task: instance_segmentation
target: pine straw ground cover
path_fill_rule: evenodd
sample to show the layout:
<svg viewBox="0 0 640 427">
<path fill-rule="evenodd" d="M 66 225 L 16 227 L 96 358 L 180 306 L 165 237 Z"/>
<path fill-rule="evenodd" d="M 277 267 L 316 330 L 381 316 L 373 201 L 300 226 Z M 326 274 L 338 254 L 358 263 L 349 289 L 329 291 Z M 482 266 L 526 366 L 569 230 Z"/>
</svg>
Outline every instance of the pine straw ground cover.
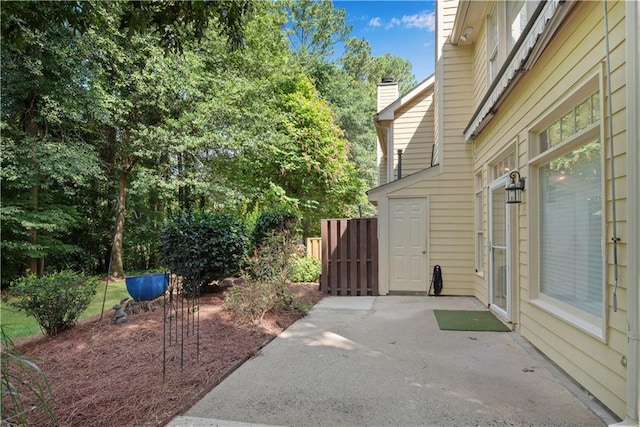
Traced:
<svg viewBox="0 0 640 427">
<path fill-rule="evenodd" d="M 166 375 L 163 383 L 163 309 L 130 315 L 128 323 L 116 326 L 109 321 L 113 310 L 106 310 L 101 323 L 99 315 L 80 321 L 76 327 L 53 338 L 41 337 L 20 344 L 20 348 L 25 355 L 36 358 L 36 362 L 46 373 L 50 382 L 53 396 L 50 404 L 61 426 L 153 426 L 164 425 L 177 415 L 188 409 L 240 365 L 259 352 L 261 348 L 304 314 L 297 312 L 269 313 L 259 327 L 237 325 L 231 315 L 223 309 L 224 293 L 218 292 L 200 297 L 200 336 L 198 361 L 195 339 L 185 340 L 184 354 L 178 346 L 168 347 L 166 355 Z M 293 284 L 292 290 L 303 304 L 313 305 L 323 298 L 316 284 Z M 35 425 L 52 425 L 51 421 L 37 420 Z"/>
</svg>

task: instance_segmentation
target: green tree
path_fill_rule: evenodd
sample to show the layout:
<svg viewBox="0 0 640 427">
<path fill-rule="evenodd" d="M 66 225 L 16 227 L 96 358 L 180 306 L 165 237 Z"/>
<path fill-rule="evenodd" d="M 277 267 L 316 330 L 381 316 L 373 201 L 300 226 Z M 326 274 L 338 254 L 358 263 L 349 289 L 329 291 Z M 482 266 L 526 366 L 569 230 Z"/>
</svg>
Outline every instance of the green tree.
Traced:
<svg viewBox="0 0 640 427">
<path fill-rule="evenodd" d="M 412 66 L 410 62 L 404 59 L 391 54 L 384 54 L 384 55 L 373 57 L 369 74 L 369 81 L 376 84 L 380 82 L 383 76 L 392 76 L 399 84 L 399 91 L 401 94 L 406 92 L 412 88 L 417 84 L 415 77 L 412 72 Z"/>
<path fill-rule="evenodd" d="M 3 278 L 7 270 L 18 271 L 20 253 L 27 256 L 25 268 L 40 274 L 44 271 L 44 257 L 80 249 L 67 244 L 72 238 L 69 232 L 83 223 L 75 203 L 83 187 L 100 179 L 100 164 L 106 164 L 104 171 L 108 178 L 117 182 L 119 211 L 124 211 L 127 179 L 141 159 L 146 160 L 153 149 L 157 129 L 166 115 L 165 104 L 151 106 L 155 100 L 167 97 L 165 93 L 148 90 L 163 75 L 162 70 L 150 68 L 159 64 L 165 53 L 188 49 L 202 37 L 206 28 L 216 29 L 233 46 L 241 46 L 245 18 L 251 15 L 252 3 L 246 0 L 209 2 L 188 1 L 146 2 L 9 2 L 2 5 L 2 78 L 3 182 L 2 206 L 3 246 Z M 122 215 L 118 223 L 115 242 L 116 273 L 121 274 L 121 245 L 124 226 Z"/>
<path fill-rule="evenodd" d="M 292 50 L 304 57 L 309 56 L 319 56 L 325 58 L 334 54 L 336 44 L 345 40 L 351 31 L 352 27 L 346 24 L 346 13 L 344 9 L 335 8 L 331 0 L 320 1 L 316 0 L 292 0 L 287 3 L 288 23 L 287 30 Z"/>
<path fill-rule="evenodd" d="M 240 44 L 245 17 L 251 8 L 248 2 L 224 2 L 209 4 L 194 2 L 145 3 L 132 9 L 129 3 L 112 3 L 103 11 L 107 14 L 106 25 L 95 29 L 87 36 L 94 47 L 95 79 L 92 84 L 102 99 L 102 113 L 97 119 L 101 125 L 101 143 L 105 146 L 103 159 L 109 175 L 116 182 L 115 227 L 111 259 L 112 274 L 117 277 L 124 276 L 123 249 L 125 220 L 127 212 L 127 193 L 132 175 L 142 162 L 160 168 L 167 163 L 167 154 L 162 145 L 170 136 L 166 122 L 180 116 L 183 108 L 189 109 L 189 104 L 179 101 L 185 97 L 179 78 L 184 76 L 180 53 L 204 37 L 202 30 L 210 20 L 216 21 L 216 29 L 236 46 Z M 160 31 L 161 43 L 156 38 Z M 197 77 L 187 73 L 188 78 Z"/>
<path fill-rule="evenodd" d="M 343 132 L 335 122 L 335 117 L 328 104 L 320 95 L 308 77 L 300 75 L 280 84 L 280 92 L 279 109 L 282 113 L 276 123 L 281 139 L 264 145 L 263 150 L 272 154 L 277 162 L 262 166 L 274 185 L 283 189 L 287 195 L 297 201 L 299 210 L 303 213 L 302 226 L 304 236 L 308 236 L 312 231 L 318 231 L 320 218 L 340 215 L 357 200 L 358 195 L 363 189 L 362 182 L 357 176 L 355 169 L 349 161 L 349 143 L 343 136 Z"/>
<path fill-rule="evenodd" d="M 87 70 L 83 59 L 86 55 L 83 45 L 78 43 L 77 32 L 85 12 L 67 3 L 20 2 L 3 4 L 1 9 L 2 33 L 2 154 L 2 247 L 3 283 L 25 268 L 35 274 L 43 274 L 45 256 L 59 256 L 82 250 L 77 246 L 66 244 L 63 237 L 81 216 L 81 208 L 73 199 L 81 189 L 100 176 L 96 152 L 89 143 L 82 112 L 90 102 L 91 95 L 86 85 Z"/>
</svg>

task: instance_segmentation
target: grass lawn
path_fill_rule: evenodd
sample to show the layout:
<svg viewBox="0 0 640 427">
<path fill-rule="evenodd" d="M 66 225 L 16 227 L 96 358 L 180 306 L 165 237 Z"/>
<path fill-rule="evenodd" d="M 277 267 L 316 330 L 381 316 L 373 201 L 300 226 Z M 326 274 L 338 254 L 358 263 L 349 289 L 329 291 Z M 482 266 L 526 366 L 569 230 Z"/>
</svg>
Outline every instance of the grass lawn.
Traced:
<svg viewBox="0 0 640 427">
<path fill-rule="evenodd" d="M 34 318 L 8 305 L 5 300 L 0 303 L 0 323 L 8 336 L 12 339 L 36 335 L 41 333 L 40 327 Z M 129 297 L 124 280 L 118 280 L 114 281 L 109 281 L 106 298 L 104 317 L 110 318 L 112 311 L 111 307 L 125 297 Z M 80 317 L 80 319 L 86 318 L 101 313 L 104 295 L 105 283 L 99 283 L 97 287 L 97 292 L 86 310 Z"/>
</svg>

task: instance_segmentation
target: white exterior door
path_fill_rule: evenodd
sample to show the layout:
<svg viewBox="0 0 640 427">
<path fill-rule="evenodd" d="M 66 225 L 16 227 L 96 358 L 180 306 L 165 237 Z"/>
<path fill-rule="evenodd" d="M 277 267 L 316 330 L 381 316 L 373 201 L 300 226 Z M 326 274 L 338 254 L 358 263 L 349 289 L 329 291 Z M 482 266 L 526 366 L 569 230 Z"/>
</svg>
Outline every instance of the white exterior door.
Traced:
<svg viewBox="0 0 640 427">
<path fill-rule="evenodd" d="M 426 293 L 428 289 L 427 258 L 427 198 L 399 198 L 397 199 L 389 199 L 389 229 L 390 279 L 389 288 L 390 292 L 409 292 Z"/>
<path fill-rule="evenodd" d="M 491 309 L 501 316 L 506 320 L 510 320 L 511 303 L 510 268 L 510 251 L 509 244 L 510 228 L 505 189 L 508 177 L 502 177 L 492 183 L 490 187 L 489 208 L 489 264 L 490 268 L 489 283 Z"/>
</svg>

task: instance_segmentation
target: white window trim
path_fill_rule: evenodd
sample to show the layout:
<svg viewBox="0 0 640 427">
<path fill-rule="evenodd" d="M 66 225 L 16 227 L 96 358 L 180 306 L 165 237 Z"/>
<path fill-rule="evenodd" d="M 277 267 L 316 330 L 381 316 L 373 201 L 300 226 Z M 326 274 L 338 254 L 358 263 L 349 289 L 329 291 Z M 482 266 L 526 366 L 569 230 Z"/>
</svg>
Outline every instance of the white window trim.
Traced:
<svg viewBox="0 0 640 427">
<path fill-rule="evenodd" d="M 484 201 L 485 199 L 483 183 L 483 172 L 481 168 L 474 175 L 474 180 L 479 179 L 479 185 L 474 185 L 474 204 L 475 240 L 475 273 L 479 278 L 484 278 L 484 264 L 486 255 L 485 234 L 485 228 Z M 483 248 L 482 255 L 477 251 L 481 244 Z M 478 196 L 480 199 L 480 208 L 478 213 L 478 202 L 477 204 Z M 482 234 L 482 241 L 480 241 L 480 234 Z"/>
<path fill-rule="evenodd" d="M 502 41 L 504 31 L 502 22 L 504 21 L 505 9 L 503 2 L 496 2 L 492 7 L 486 18 L 486 23 L 487 33 L 486 37 L 487 45 L 487 84 L 490 86 L 493 81 L 496 77 L 505 57 L 502 51 L 505 47 L 506 43 L 506 38 Z M 496 33 L 495 47 L 490 45 L 490 38 L 489 33 L 492 29 L 491 23 L 492 17 L 495 17 Z M 495 67 L 493 74 L 492 71 L 492 61 L 494 61 Z"/>
<path fill-rule="evenodd" d="M 601 158 L 602 178 L 601 185 L 603 192 L 603 212 L 607 211 L 605 162 L 607 154 L 605 145 L 604 100 L 602 70 L 598 70 L 586 79 L 579 87 L 575 88 L 549 109 L 550 112 L 532 127 L 529 132 L 529 152 L 534 154 L 529 163 L 530 184 L 528 189 L 530 221 L 530 251 L 529 255 L 530 275 L 530 304 L 571 325 L 602 342 L 607 342 L 607 333 L 608 281 L 606 227 L 606 214 L 602 218 L 602 266 L 603 276 L 602 291 L 603 295 L 601 317 L 595 316 L 540 293 L 540 245 L 539 234 L 540 230 L 539 217 L 539 188 L 535 183 L 539 182 L 539 168 L 544 164 L 583 145 L 587 140 L 599 138 L 603 145 Z M 569 109 L 576 106 L 595 91 L 600 91 L 600 121 L 573 135 L 563 142 L 540 154 L 538 147 L 538 134 Z"/>
</svg>

